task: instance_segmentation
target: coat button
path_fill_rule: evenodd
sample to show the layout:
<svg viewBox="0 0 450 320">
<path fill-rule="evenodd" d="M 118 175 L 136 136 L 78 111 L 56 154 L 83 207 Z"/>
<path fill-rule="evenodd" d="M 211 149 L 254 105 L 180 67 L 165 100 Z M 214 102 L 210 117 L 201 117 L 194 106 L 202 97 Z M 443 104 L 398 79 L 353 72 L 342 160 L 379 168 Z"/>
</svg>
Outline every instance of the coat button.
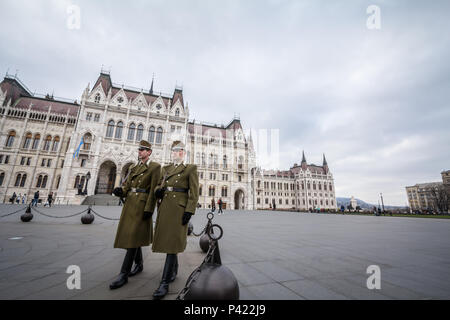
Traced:
<svg viewBox="0 0 450 320">
<path fill-rule="evenodd" d="M 173 195 L 174 198 L 177 196 Z"/>
<path fill-rule="evenodd" d="M 180 176 L 180 174 L 177 175 Z"/>
</svg>

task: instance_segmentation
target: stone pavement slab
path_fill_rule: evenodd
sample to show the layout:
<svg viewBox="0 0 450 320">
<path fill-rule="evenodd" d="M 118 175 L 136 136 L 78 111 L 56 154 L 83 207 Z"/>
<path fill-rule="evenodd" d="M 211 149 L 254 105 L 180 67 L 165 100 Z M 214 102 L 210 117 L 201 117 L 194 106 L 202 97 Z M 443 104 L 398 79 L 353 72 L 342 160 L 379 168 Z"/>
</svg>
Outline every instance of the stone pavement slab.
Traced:
<svg viewBox="0 0 450 320">
<path fill-rule="evenodd" d="M 292 300 L 315 299 L 450 299 L 450 220 L 339 215 L 264 211 L 226 211 L 223 215 L 215 215 L 214 222 L 223 226 L 224 234 L 219 244 L 222 263 L 232 271 L 239 283 L 241 299 L 275 299 Z M 81 225 L 81 214 L 71 217 L 64 217 L 87 210 L 87 206 L 61 206 L 49 208 L 38 207 L 31 222 L 25 223 L 20 221 L 21 212 L 0 219 L 0 299 L 150 299 L 161 278 L 165 255 L 151 252 L 151 247 L 143 248 L 144 271 L 136 277 L 130 278 L 128 284 L 117 290 L 109 290 L 109 284 L 119 273 L 125 250 L 112 248 L 121 207 L 92 207 L 99 214 L 91 225 Z M 176 280 L 171 284 L 166 300 L 175 299 L 191 273 L 203 261 L 205 254 L 200 250 L 198 237 L 189 236 L 186 251 L 179 255 L 180 269 Z M 69 276 L 66 272 L 68 265 L 78 265 L 81 270 L 81 289 L 68 290 L 66 283 Z M 381 289 L 369 290 L 366 285 L 369 275 L 366 271 L 369 265 L 378 265 L 381 271 Z M 199 210 L 192 218 L 195 232 L 200 232 L 207 222 L 205 210 Z M 0 204 L 0 216 L 18 210 L 21 206 Z"/>
</svg>

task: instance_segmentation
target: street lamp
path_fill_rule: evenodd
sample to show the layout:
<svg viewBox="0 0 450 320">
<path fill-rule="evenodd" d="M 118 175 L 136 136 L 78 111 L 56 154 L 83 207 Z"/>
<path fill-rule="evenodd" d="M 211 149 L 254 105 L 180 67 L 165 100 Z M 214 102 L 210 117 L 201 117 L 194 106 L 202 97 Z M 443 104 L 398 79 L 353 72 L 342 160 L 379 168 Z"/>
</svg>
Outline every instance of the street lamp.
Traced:
<svg viewBox="0 0 450 320">
<path fill-rule="evenodd" d="M 86 182 L 85 189 L 83 193 L 85 195 L 87 195 L 87 188 L 89 180 L 91 177 L 91 175 L 89 171 L 86 175 Z"/>
</svg>

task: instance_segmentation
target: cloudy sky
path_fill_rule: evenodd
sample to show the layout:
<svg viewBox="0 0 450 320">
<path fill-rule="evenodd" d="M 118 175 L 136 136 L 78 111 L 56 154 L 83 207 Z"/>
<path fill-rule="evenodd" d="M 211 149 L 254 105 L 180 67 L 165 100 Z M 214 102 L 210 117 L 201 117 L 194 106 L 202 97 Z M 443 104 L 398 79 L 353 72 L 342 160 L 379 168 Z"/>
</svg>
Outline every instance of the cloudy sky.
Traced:
<svg viewBox="0 0 450 320">
<path fill-rule="evenodd" d="M 308 163 L 321 164 L 323 152 L 334 175 L 337 196 L 353 196 L 376 204 L 381 191 L 386 204 L 406 205 L 405 186 L 423 182 L 439 181 L 441 171 L 450 169 L 450 37 L 450 1 L 380 1 L 284 0 L 196 1 L 192 0 L 72 1 L 12 1 L 0 0 L 0 72 L 15 74 L 33 91 L 40 93 L 54 92 L 55 96 L 78 99 L 89 82 L 94 83 L 102 67 L 110 69 L 113 82 L 148 89 L 155 73 L 155 91 L 173 92 L 175 85 L 182 85 L 185 99 L 189 103 L 192 119 L 226 125 L 238 114 L 245 129 L 266 130 L 279 130 L 279 167 L 284 170 L 300 160 L 304 149 Z M 380 9 L 378 17 L 366 8 L 374 4 Z M 77 29 L 76 11 L 70 10 L 74 6 L 79 9 L 80 24 Z M 369 29 L 367 22 L 378 23 L 380 28 Z"/>
</svg>

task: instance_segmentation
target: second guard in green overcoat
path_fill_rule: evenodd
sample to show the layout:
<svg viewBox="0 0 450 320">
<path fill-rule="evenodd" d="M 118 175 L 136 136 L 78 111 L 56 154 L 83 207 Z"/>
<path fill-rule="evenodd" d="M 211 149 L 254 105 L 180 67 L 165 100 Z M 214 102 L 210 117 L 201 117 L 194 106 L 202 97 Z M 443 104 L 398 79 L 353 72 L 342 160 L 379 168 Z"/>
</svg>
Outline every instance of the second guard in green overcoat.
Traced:
<svg viewBox="0 0 450 320">
<path fill-rule="evenodd" d="M 183 160 L 185 156 L 185 147 L 183 143 L 179 141 L 175 141 L 172 145 L 171 151 L 172 163 L 162 168 L 161 177 L 161 182 L 155 190 L 155 193 L 158 199 L 158 214 L 155 225 L 154 240 L 152 246 L 152 252 L 167 253 L 162 280 L 160 286 L 153 295 L 154 299 L 159 299 L 165 296 L 168 290 L 168 283 L 174 281 L 177 273 L 178 266 L 177 253 L 184 252 L 187 242 L 187 232 L 189 219 L 195 212 L 197 206 L 199 195 L 199 184 L 197 170 L 197 166 L 190 164 L 184 164 Z"/>
</svg>

